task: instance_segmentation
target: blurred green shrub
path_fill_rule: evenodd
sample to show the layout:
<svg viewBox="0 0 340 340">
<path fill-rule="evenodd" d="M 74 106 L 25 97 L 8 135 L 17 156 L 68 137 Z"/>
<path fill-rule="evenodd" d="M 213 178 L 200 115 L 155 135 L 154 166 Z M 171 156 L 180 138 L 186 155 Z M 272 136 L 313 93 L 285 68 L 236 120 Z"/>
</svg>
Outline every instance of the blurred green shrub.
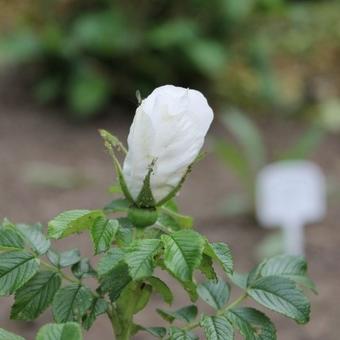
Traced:
<svg viewBox="0 0 340 340">
<path fill-rule="evenodd" d="M 14 30 L 9 30 L 0 41 L 0 65 L 11 63 L 23 65 L 23 70 L 29 70 L 34 79 L 34 94 L 42 103 L 59 102 L 64 103 L 77 118 L 88 118 L 108 104 L 112 99 L 127 98 L 138 88 L 144 96 L 156 86 L 168 83 L 194 87 L 206 91 L 217 101 L 228 101 L 235 106 L 250 107 L 254 110 L 263 103 L 287 106 L 288 101 L 300 106 L 304 90 L 300 88 L 291 95 L 291 80 L 287 85 L 279 80 L 287 74 L 280 75 L 281 65 L 275 65 L 275 55 L 285 53 L 296 56 L 302 53 L 309 53 L 317 42 L 325 45 L 325 35 L 328 41 L 339 32 L 339 23 L 334 13 L 340 8 L 337 1 L 310 1 L 306 2 L 282 0 L 174 0 L 34 0 Z"/>
</svg>

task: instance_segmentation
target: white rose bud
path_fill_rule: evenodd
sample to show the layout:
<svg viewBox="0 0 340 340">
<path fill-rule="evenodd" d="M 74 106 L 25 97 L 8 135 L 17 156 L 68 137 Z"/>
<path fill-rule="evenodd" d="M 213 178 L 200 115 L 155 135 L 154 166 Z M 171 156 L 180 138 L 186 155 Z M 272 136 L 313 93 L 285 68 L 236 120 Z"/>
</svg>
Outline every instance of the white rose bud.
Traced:
<svg viewBox="0 0 340 340">
<path fill-rule="evenodd" d="M 128 138 L 128 151 L 123 168 L 123 173 L 129 191 L 133 199 L 137 200 L 151 166 L 150 187 L 155 203 L 160 202 L 178 187 L 189 167 L 196 159 L 202 147 L 204 140 L 213 118 L 213 112 L 204 96 L 199 91 L 167 85 L 156 89 L 145 99 L 141 103 L 136 112 Z"/>
</svg>

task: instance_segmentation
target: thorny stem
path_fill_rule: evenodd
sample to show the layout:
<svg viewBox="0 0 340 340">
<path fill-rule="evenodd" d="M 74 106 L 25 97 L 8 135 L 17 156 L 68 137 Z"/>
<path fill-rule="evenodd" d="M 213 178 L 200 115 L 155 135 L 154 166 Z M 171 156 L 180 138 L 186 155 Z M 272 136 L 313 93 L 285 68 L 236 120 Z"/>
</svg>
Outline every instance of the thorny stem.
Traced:
<svg viewBox="0 0 340 340">
<path fill-rule="evenodd" d="M 224 308 L 220 309 L 217 313 L 218 316 L 224 315 L 226 312 L 240 304 L 242 302 L 247 298 L 247 293 L 245 293 L 235 300 L 235 301 Z M 196 322 L 188 324 L 187 326 L 182 329 L 186 330 L 191 330 L 195 328 L 200 326 L 200 321 L 196 321 Z"/>
</svg>

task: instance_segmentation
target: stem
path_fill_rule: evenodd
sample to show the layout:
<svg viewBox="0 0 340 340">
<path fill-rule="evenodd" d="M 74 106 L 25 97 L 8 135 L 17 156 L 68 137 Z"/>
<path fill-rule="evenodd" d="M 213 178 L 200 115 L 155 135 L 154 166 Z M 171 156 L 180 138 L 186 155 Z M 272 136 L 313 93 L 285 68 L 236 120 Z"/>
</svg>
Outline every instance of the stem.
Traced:
<svg viewBox="0 0 340 340">
<path fill-rule="evenodd" d="M 62 277 L 64 279 L 73 283 L 75 283 L 79 284 L 80 282 L 80 281 L 71 277 L 62 271 L 61 269 L 51 265 L 45 261 L 40 259 L 40 263 L 47 268 L 51 270 L 59 273 Z"/>
<path fill-rule="evenodd" d="M 223 308 L 218 311 L 216 315 L 220 316 L 224 314 L 231 309 L 235 307 L 245 300 L 247 298 L 247 294 L 245 293 L 238 298 L 232 303 L 224 308 Z M 187 326 L 182 329 L 186 330 L 191 330 L 195 328 L 200 326 L 200 321 L 196 321 L 196 322 L 188 324 Z"/>
<path fill-rule="evenodd" d="M 138 298 L 138 294 L 136 294 L 136 287 L 131 287 L 128 298 L 121 307 L 120 305 L 112 306 L 111 319 L 112 326 L 115 332 L 116 340 L 130 340 L 133 332 L 133 317 L 135 313 L 135 309 L 137 302 Z"/>
<path fill-rule="evenodd" d="M 247 293 L 245 293 L 242 295 L 232 303 L 217 312 L 217 315 L 222 315 L 226 312 L 235 307 L 245 300 L 248 296 L 247 297 Z"/>
</svg>

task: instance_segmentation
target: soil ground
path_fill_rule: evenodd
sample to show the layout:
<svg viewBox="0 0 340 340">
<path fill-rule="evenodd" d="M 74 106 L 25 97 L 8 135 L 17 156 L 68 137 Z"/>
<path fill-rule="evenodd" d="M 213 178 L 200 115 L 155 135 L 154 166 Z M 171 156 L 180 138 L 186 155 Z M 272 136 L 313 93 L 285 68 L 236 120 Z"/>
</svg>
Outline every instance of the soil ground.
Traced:
<svg viewBox="0 0 340 340">
<path fill-rule="evenodd" d="M 39 221 L 45 223 L 61 211 L 73 208 L 100 208 L 112 198 L 107 189 L 114 179 L 114 175 L 111 164 L 96 130 L 98 128 L 104 128 L 113 131 L 125 141 L 131 117 L 118 110 L 113 110 L 104 117 L 87 124 L 78 125 L 68 122 L 57 110 L 52 112 L 19 103 L 2 95 L 0 103 L 0 218 L 6 216 L 13 221 L 31 223 Z M 178 200 L 183 212 L 195 216 L 195 227 L 213 240 L 223 241 L 231 244 L 236 260 L 236 269 L 240 271 L 249 270 L 256 261 L 255 252 L 256 244 L 263 239 L 268 232 L 258 227 L 247 218 L 226 218 L 219 215 L 218 210 L 219 201 L 238 188 L 237 180 L 210 153 L 195 169 L 183 188 Z M 337 323 L 340 317 L 340 295 L 339 290 L 340 264 L 340 210 L 337 200 L 329 202 L 329 209 L 327 217 L 322 223 L 308 227 L 306 231 L 307 243 L 307 257 L 310 264 L 310 274 L 317 284 L 320 295 L 311 295 L 312 305 L 312 321 L 306 326 L 298 326 L 293 322 L 280 317 L 274 317 L 278 327 L 278 340 L 339 340 Z M 67 190 L 38 186 L 26 180 L 25 173 L 33 162 L 41 162 L 72 167 L 89 180 L 83 185 Z M 259 122 L 271 151 L 275 151 L 279 146 L 288 145 L 305 127 L 293 122 L 284 122 L 266 118 Z M 339 157 L 340 149 L 339 136 L 328 137 L 312 157 L 321 164 L 326 174 L 340 181 L 340 166 Z M 31 340 L 39 326 L 52 318 L 48 311 L 34 323 L 9 321 L 9 306 L 12 299 L 0 298 L 0 327 L 17 332 Z M 112 339 L 110 325 L 105 318 L 100 318 L 84 339 L 89 340 L 97 338 L 104 340 Z M 85 234 L 80 237 L 59 243 L 58 247 L 64 249 L 79 247 L 84 255 L 91 255 L 89 240 Z M 150 325 L 157 325 L 160 321 L 151 311 L 137 318 Z M 211 134 L 222 133 L 221 129 L 216 122 Z M 187 302 L 184 294 L 180 293 L 177 304 Z M 140 334 L 135 339 L 150 339 L 151 336 Z M 155 297 L 152 308 L 161 304 Z M 180 291 L 178 286 L 171 284 L 174 288 Z"/>
</svg>

